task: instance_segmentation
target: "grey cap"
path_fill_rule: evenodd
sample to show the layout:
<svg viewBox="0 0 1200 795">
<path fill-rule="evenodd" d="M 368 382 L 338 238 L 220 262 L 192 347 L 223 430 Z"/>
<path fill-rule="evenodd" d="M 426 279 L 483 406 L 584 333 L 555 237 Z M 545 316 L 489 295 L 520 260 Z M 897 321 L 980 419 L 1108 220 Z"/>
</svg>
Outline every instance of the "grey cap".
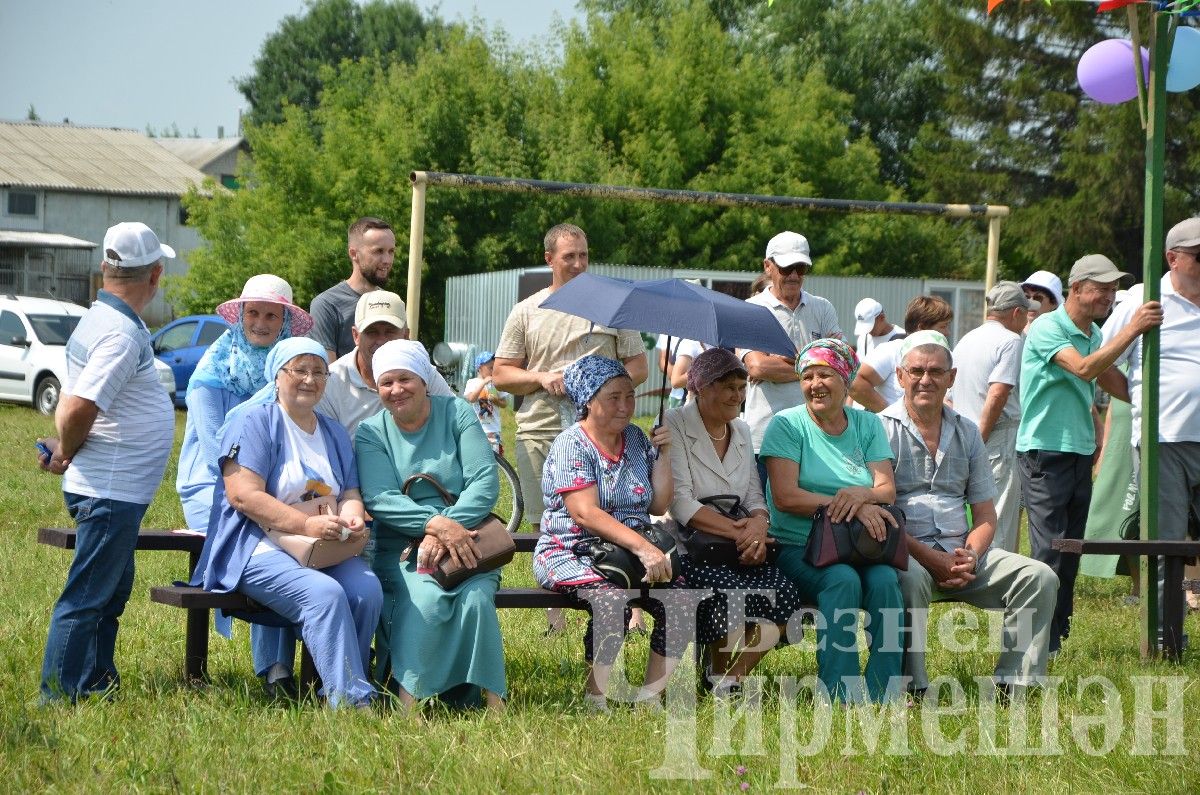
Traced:
<svg viewBox="0 0 1200 795">
<path fill-rule="evenodd" d="M 1200 247 L 1200 217 L 1193 217 L 1180 222 L 1170 229 L 1166 236 L 1165 243 L 1165 250 Z"/>
<path fill-rule="evenodd" d="M 997 283 L 987 292 L 985 299 L 989 311 L 1000 312 L 1007 311 L 1019 307 L 1026 310 L 1033 310 L 1039 308 L 1040 304 L 1026 297 L 1020 284 L 1010 281 L 1002 281 Z"/>
<path fill-rule="evenodd" d="M 1130 276 L 1132 274 L 1120 271 L 1109 258 L 1101 254 L 1090 254 L 1080 258 L 1074 263 L 1068 278 L 1068 285 L 1072 286 L 1082 280 L 1087 280 L 1102 283 L 1111 283 Z"/>
</svg>

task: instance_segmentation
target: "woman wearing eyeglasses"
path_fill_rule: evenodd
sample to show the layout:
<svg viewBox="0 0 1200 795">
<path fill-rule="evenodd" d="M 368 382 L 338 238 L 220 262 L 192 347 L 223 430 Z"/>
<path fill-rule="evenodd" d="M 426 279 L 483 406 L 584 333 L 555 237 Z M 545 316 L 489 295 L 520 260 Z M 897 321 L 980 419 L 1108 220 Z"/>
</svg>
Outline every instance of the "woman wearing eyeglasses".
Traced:
<svg viewBox="0 0 1200 795">
<path fill-rule="evenodd" d="M 202 534 L 208 532 L 216 485 L 220 479 L 218 464 L 220 431 L 230 410 L 241 404 L 266 385 L 265 365 L 268 354 L 279 341 L 306 335 L 313 325 L 312 316 L 292 303 L 292 289 L 284 279 L 267 273 L 248 278 L 240 296 L 220 304 L 215 311 L 231 325 L 203 354 L 187 386 L 186 403 L 188 408 L 176 483 L 187 527 Z M 292 674 L 296 637 L 290 629 L 256 626 L 250 630 L 255 672 L 263 679 L 268 695 L 296 695 Z M 231 631 L 231 621 L 220 616 L 217 621 L 218 630 L 228 637 Z"/>
<path fill-rule="evenodd" d="M 325 349 L 309 338 L 292 338 L 279 343 L 269 352 L 263 370 L 268 384 L 230 412 L 219 442 L 222 479 L 217 483 L 214 501 L 214 519 L 192 582 L 214 592 L 241 592 L 299 627 L 322 681 L 323 694 L 331 706 L 365 706 L 376 694 L 365 673 L 371 644 L 382 604 L 382 592 L 377 576 L 359 556 L 320 570 L 304 567 L 265 536 L 263 527 L 343 543 L 355 542 L 366 532 L 356 464 L 348 436 L 342 426 L 313 410 L 322 396 L 328 375 Z M 334 515 L 309 515 L 298 507 L 302 502 L 324 496 L 334 496 L 339 507 Z"/>
</svg>

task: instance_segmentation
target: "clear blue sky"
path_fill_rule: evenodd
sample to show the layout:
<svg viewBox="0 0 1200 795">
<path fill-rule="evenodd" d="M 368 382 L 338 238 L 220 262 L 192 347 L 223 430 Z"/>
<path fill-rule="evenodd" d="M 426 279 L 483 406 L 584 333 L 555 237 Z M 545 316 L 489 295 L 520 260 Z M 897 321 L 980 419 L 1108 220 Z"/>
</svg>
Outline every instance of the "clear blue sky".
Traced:
<svg viewBox="0 0 1200 795">
<path fill-rule="evenodd" d="M 149 125 L 159 130 L 176 123 L 182 133 L 215 136 L 220 125 L 228 136 L 236 133 L 239 110 L 245 106 L 232 81 L 248 74 L 265 37 L 276 29 L 284 16 L 304 12 L 303 0 L 0 0 L 0 120 L 24 119 L 31 103 L 43 120 L 142 129 Z M 423 10 L 439 5 L 439 16 L 450 21 L 480 17 L 489 27 L 503 27 L 514 41 L 537 41 L 548 34 L 555 14 L 565 20 L 578 18 L 574 0 L 416 0 Z"/>
</svg>

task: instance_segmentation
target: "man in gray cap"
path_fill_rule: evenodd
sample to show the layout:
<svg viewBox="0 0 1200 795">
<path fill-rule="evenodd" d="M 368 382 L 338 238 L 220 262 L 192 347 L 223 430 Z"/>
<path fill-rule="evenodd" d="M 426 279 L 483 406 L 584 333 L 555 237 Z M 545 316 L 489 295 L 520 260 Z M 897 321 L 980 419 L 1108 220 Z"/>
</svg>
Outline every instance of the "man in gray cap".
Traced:
<svg viewBox="0 0 1200 795">
<path fill-rule="evenodd" d="M 997 492 L 995 503 L 997 522 L 992 546 L 1010 552 L 1018 551 L 1020 500 L 1015 457 L 1016 436 L 1021 414 L 1018 385 L 1019 381 L 1024 330 L 1028 312 L 1038 308 L 1037 302 L 1026 297 L 1020 284 L 1010 281 L 1001 281 L 986 294 L 987 318 L 984 324 L 964 335 L 953 350 L 958 373 L 952 392 L 955 411 L 976 423 L 985 444 Z"/>
<path fill-rule="evenodd" d="M 1073 589 L 1080 557 L 1051 549 L 1052 539 L 1083 537 L 1092 488 L 1091 474 L 1097 439 L 1091 413 L 1096 383 L 1118 398 L 1129 400 L 1125 378 L 1112 364 L 1145 331 L 1162 323 L 1164 311 L 1157 301 L 1139 305 L 1127 324 L 1104 343 L 1096 322 L 1110 314 L 1120 279 L 1127 277 L 1105 255 L 1090 254 L 1077 260 L 1069 273 L 1069 295 L 1061 307 L 1036 319 L 1029 329 L 1023 350 L 1019 388 L 1021 415 L 1016 447 L 1030 534 L 1031 556 L 1048 564 L 1059 577 L 1058 599 L 1051 627 L 1050 654 L 1055 654 L 1068 634 L 1073 604 Z"/>
<path fill-rule="evenodd" d="M 176 256 L 145 223 L 127 222 L 110 227 L 103 240 L 102 287 L 93 306 L 85 313 L 66 343 L 67 374 L 55 419 L 58 437 L 42 440 L 51 454 L 39 456 L 42 469 L 61 476 L 66 507 L 77 527 L 75 553 L 64 588 L 51 617 L 42 670 L 41 699 L 46 702 L 112 694 L 121 683 L 114 659 L 118 623 L 133 586 L 135 550 L 141 521 L 160 484 L 174 442 L 174 409 L 157 379 L 148 330 L 139 315 L 156 295 L 163 270 L 162 259 Z"/>
<path fill-rule="evenodd" d="M 1200 260 L 1200 217 L 1192 217 L 1174 226 L 1166 235 L 1165 258 L 1169 269 L 1160 282 L 1163 321 L 1160 330 L 1159 360 L 1158 537 L 1165 540 L 1185 539 L 1189 510 L 1200 516 L 1200 403 L 1197 399 L 1197 388 L 1200 383 Z M 1141 443 L 1142 345 L 1140 338 L 1118 358 L 1129 363 L 1129 389 L 1133 410 L 1133 443 L 1136 448 Z M 1125 301 L 1117 308 L 1104 328 L 1104 341 L 1115 338 L 1134 321 L 1138 307 L 1136 301 Z M 1163 570 L 1159 567 L 1160 611 L 1162 606 Z"/>
</svg>

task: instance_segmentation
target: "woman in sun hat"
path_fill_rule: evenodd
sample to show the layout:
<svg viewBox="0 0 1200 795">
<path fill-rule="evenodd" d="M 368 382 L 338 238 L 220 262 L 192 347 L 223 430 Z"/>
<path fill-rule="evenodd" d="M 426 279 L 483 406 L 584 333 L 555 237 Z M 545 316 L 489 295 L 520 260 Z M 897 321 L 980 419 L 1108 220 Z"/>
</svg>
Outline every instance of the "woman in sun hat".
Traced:
<svg viewBox="0 0 1200 795">
<path fill-rule="evenodd" d="M 232 326 L 209 347 L 201 359 L 188 385 L 186 396 L 187 416 L 184 437 L 179 458 L 176 484 L 188 529 L 208 533 L 215 485 L 218 479 L 219 433 L 228 412 L 266 385 L 265 364 L 271 349 L 283 339 L 305 336 L 313 325 L 312 316 L 292 303 L 292 287 L 282 278 L 269 274 L 260 274 L 247 279 L 240 296 L 220 304 L 215 311 Z M 251 629 L 256 671 L 266 676 L 277 660 L 291 660 L 294 656 L 294 638 L 291 632 L 257 627 Z M 285 680 L 290 673 L 291 662 L 280 667 L 288 672 L 276 671 Z M 220 622 L 218 626 L 228 633 L 229 622 Z"/>
</svg>

